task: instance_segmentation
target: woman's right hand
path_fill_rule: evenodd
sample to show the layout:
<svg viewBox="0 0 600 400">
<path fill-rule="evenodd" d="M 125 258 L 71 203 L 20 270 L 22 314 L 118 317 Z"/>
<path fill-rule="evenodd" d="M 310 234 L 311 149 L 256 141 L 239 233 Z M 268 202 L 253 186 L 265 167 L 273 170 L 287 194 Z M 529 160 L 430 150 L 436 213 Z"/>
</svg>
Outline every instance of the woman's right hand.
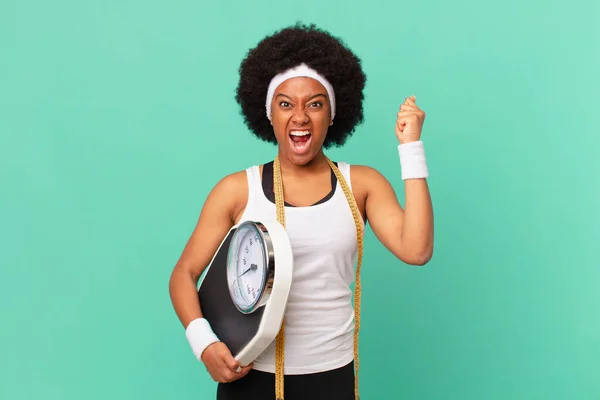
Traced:
<svg viewBox="0 0 600 400">
<path fill-rule="evenodd" d="M 245 376 L 252 368 L 253 364 L 247 366 L 241 367 L 238 361 L 234 358 L 226 345 L 222 342 L 215 342 L 207 347 L 202 353 L 201 358 L 207 370 L 214 381 L 222 383 L 232 382 Z"/>
</svg>

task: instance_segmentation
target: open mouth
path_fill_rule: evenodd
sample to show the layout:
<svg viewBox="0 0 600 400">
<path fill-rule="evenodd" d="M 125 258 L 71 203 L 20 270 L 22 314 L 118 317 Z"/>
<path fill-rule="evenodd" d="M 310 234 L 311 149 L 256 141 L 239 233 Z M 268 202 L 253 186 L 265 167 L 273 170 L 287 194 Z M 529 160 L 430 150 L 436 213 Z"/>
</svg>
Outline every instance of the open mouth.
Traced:
<svg viewBox="0 0 600 400">
<path fill-rule="evenodd" d="M 299 154 L 303 153 L 308 150 L 312 136 L 310 130 L 292 130 L 289 134 L 293 150 Z"/>
</svg>

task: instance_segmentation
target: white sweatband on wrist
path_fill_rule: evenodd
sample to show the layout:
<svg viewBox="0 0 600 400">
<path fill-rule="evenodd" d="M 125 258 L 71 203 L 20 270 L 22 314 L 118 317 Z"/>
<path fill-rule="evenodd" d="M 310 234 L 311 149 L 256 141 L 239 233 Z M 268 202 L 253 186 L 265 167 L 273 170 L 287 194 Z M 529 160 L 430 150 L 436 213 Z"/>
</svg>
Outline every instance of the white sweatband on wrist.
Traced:
<svg viewBox="0 0 600 400">
<path fill-rule="evenodd" d="M 429 175 L 425 155 L 424 146 L 422 141 L 417 141 L 401 144 L 398 147 L 402 176 L 402 180 L 427 178 Z"/>
<path fill-rule="evenodd" d="M 186 329 L 186 337 L 196 358 L 201 361 L 202 352 L 211 344 L 219 341 L 218 337 L 214 333 L 210 325 L 206 319 L 202 318 L 198 318 L 190 322 Z"/>
</svg>

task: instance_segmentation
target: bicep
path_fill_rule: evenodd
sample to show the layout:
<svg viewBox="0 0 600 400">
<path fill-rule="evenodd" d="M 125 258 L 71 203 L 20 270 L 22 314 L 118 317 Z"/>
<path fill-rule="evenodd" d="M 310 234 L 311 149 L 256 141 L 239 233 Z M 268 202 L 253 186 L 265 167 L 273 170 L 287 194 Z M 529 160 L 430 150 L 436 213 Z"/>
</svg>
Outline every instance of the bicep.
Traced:
<svg viewBox="0 0 600 400">
<path fill-rule="evenodd" d="M 212 259 L 220 244 L 233 225 L 233 220 L 232 215 L 235 205 L 235 200 L 236 196 L 231 195 L 232 185 L 225 178 L 216 185 L 209 194 L 203 206 L 194 229 L 188 240 L 178 261 L 175 268 L 191 275 L 194 281 L 198 280 L 204 270 Z"/>
<path fill-rule="evenodd" d="M 404 219 L 404 210 L 398 200 L 395 190 L 387 179 L 380 173 L 373 169 L 365 170 L 364 182 L 367 182 L 366 190 L 365 213 L 373 232 L 380 242 L 390 251 L 398 257 L 400 257 L 400 237 L 402 230 Z"/>
</svg>

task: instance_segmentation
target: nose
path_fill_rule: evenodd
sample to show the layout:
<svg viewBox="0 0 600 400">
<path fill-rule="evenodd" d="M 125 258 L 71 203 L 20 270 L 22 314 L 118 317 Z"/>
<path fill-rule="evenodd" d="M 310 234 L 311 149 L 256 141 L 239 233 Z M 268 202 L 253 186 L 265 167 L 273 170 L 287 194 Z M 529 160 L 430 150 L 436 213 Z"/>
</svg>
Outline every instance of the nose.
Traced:
<svg viewBox="0 0 600 400">
<path fill-rule="evenodd" d="M 303 107 L 298 107 L 294 112 L 292 117 L 292 121 L 295 123 L 300 124 L 304 124 L 308 122 L 308 115 L 305 111 Z"/>
</svg>

